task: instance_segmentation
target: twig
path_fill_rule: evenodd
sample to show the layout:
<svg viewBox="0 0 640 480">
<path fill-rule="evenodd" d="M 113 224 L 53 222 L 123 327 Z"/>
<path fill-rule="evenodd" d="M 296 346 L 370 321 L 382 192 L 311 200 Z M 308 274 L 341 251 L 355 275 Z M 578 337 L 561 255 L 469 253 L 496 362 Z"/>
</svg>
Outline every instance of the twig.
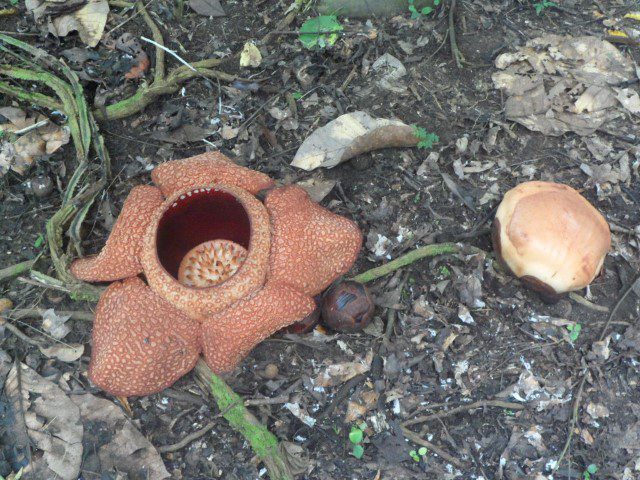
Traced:
<svg viewBox="0 0 640 480">
<path fill-rule="evenodd" d="M 43 308 L 23 308 L 21 309 L 14 309 L 2 313 L 2 315 L 11 319 L 38 318 L 42 316 L 47 309 Z M 92 312 L 82 311 L 56 311 L 56 314 L 60 316 L 67 316 L 72 320 L 76 320 L 92 322 L 94 319 L 94 315 Z"/>
<path fill-rule="evenodd" d="M 31 269 L 35 262 L 35 260 L 27 260 L 11 266 L 6 267 L 0 270 L 0 283 L 27 272 Z"/>
<path fill-rule="evenodd" d="M 640 274 L 627 288 L 620 297 L 611 311 L 605 324 L 601 332 L 599 339 L 600 342 L 606 337 L 606 333 L 613 319 L 617 313 L 620 306 L 626 299 L 630 292 L 634 291 L 640 284 Z"/>
<path fill-rule="evenodd" d="M 245 406 L 252 406 L 273 405 L 286 403 L 290 400 L 288 395 L 282 395 L 276 397 L 254 398 L 247 399 L 243 402 Z"/>
<path fill-rule="evenodd" d="M 154 82 L 160 82 L 164 80 L 165 76 L 165 50 L 169 51 L 164 46 L 163 36 L 161 32 L 147 11 L 145 5 L 139 0 L 136 3 L 136 8 L 142 15 L 145 22 L 152 33 L 153 41 L 151 41 L 143 37 L 143 39 L 152 43 L 156 46 L 156 58 L 154 76 Z"/>
<path fill-rule="evenodd" d="M 326 409 L 321 412 L 317 417 L 318 421 L 330 416 L 334 411 L 349 395 L 351 390 L 361 383 L 367 378 L 367 374 L 360 374 L 350 379 L 350 380 L 343 384 L 336 394 L 333 400 Z"/>
<path fill-rule="evenodd" d="M 466 62 L 458 46 L 456 37 L 454 19 L 457 0 L 451 0 L 448 17 L 449 33 L 450 42 L 452 54 L 456 63 L 456 64 L 459 69 L 463 68 L 463 63 Z"/>
<path fill-rule="evenodd" d="M 577 303 L 589 309 L 600 312 L 607 313 L 610 311 L 608 307 L 598 305 L 588 300 L 575 292 L 569 292 L 569 298 L 573 300 Z"/>
<path fill-rule="evenodd" d="M 293 475 L 286 456 L 286 451 L 279 446 L 278 439 L 264 426 L 244 407 L 242 398 L 237 394 L 219 377 L 211 371 L 204 361 L 199 360 L 195 368 L 196 374 L 207 387 L 213 396 L 220 410 L 233 429 L 240 433 L 249 443 L 256 454 L 264 463 L 272 480 L 293 480 Z"/>
<path fill-rule="evenodd" d="M 462 469 L 466 468 L 466 464 L 457 459 L 446 452 L 439 447 L 428 441 L 424 439 L 414 432 L 405 427 L 402 427 L 402 431 L 406 438 L 413 442 L 417 444 L 425 447 L 429 449 L 446 461 L 459 468 Z"/>
<path fill-rule="evenodd" d="M 362 283 L 366 283 L 377 279 L 424 258 L 440 255 L 457 253 L 463 251 L 464 248 L 470 248 L 477 253 L 482 251 L 474 247 L 464 247 L 463 245 L 452 243 L 441 243 L 420 247 L 397 258 L 381 266 L 370 269 L 352 278 L 352 280 Z"/>
<path fill-rule="evenodd" d="M 521 410 L 525 408 L 525 406 L 517 403 L 501 401 L 502 400 L 482 400 L 467 405 L 463 405 L 449 410 L 427 415 L 420 416 L 402 423 L 402 425 L 406 427 L 443 418 L 462 412 L 488 407 L 494 407 L 515 410 Z"/>
<path fill-rule="evenodd" d="M 176 53 L 175 51 L 168 48 L 160 44 L 153 40 L 147 38 L 141 35 L 141 40 L 152 44 L 173 56 L 175 58 L 192 71 L 197 72 L 195 68 Z"/>
<path fill-rule="evenodd" d="M 31 338 L 22 332 L 18 327 L 4 319 L 3 317 L 0 317 L 0 325 L 12 333 L 20 339 L 25 342 L 31 345 L 39 347 L 43 345 L 38 341 Z"/>
<path fill-rule="evenodd" d="M 210 422 L 205 426 L 198 430 L 186 436 L 180 441 L 174 444 L 163 446 L 157 447 L 158 452 L 163 453 L 167 453 L 174 452 L 180 450 L 192 442 L 200 438 L 210 431 L 215 427 L 216 422 Z"/>
<path fill-rule="evenodd" d="M 29 132 L 49 124 L 49 120 L 45 119 L 19 130 L 12 132 L 13 134 L 18 135 L 23 135 Z"/>
</svg>

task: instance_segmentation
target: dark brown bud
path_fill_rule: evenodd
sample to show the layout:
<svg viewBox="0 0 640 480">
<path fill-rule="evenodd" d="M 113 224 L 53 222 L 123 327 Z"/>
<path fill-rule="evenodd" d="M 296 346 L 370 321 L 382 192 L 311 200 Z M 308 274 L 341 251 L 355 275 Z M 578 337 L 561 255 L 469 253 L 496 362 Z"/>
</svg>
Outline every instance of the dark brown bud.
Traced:
<svg viewBox="0 0 640 480">
<path fill-rule="evenodd" d="M 324 324 L 335 331 L 348 333 L 360 331 L 369 324 L 373 317 L 375 306 L 372 297 L 364 285 L 358 282 L 352 281 L 345 281 L 335 285 L 327 291 L 323 299 L 322 304 L 321 314 Z"/>
</svg>

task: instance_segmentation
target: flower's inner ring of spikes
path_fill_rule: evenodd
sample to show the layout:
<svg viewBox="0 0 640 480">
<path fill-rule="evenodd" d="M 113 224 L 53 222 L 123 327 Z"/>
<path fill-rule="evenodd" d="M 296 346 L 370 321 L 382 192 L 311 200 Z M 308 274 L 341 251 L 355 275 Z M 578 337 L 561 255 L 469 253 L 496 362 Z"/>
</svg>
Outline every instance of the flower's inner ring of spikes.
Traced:
<svg viewBox="0 0 640 480">
<path fill-rule="evenodd" d="M 195 247 L 187 253 L 181 262 L 178 275 L 179 282 L 189 287 L 203 288 L 212 286 L 223 282 L 235 274 L 246 258 L 247 250 L 236 243 L 228 240 L 210 240 Z"/>
</svg>

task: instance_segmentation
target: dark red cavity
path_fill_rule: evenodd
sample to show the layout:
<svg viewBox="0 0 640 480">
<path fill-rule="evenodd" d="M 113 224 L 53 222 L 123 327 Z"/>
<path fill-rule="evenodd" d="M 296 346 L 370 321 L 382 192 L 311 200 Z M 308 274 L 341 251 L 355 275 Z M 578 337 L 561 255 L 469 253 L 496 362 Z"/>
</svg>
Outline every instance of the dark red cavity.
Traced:
<svg viewBox="0 0 640 480">
<path fill-rule="evenodd" d="M 164 214 L 159 223 L 157 234 L 157 251 L 159 260 L 168 273 L 177 279 L 180 262 L 189 251 L 196 246 L 210 240 L 223 239 L 232 241 L 248 249 L 250 238 L 250 220 L 243 206 L 234 196 L 228 193 L 211 189 L 209 192 L 204 191 L 198 192 L 177 201 L 177 206 L 169 208 Z"/>
</svg>

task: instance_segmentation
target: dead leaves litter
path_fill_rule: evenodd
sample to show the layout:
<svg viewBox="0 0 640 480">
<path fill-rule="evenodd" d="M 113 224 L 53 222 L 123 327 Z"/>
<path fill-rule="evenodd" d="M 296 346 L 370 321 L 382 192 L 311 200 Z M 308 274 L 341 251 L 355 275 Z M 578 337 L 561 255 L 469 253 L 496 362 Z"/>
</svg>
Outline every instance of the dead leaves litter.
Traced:
<svg viewBox="0 0 640 480">
<path fill-rule="evenodd" d="M 69 142 L 70 136 L 68 127 L 60 127 L 51 123 L 43 116 L 29 117 L 23 110 L 12 107 L 0 108 L 0 178 L 11 170 L 21 175 L 27 172 L 28 168 L 37 160 L 45 155 L 52 154 L 64 145 Z"/>
<path fill-rule="evenodd" d="M 496 58 L 495 65 L 500 71 L 493 74 L 494 87 L 506 93 L 505 112 L 506 117 L 530 129 L 548 135 L 557 136 L 567 132 L 574 132 L 580 135 L 588 135 L 612 125 L 612 121 L 623 118 L 626 112 L 637 115 L 640 108 L 640 100 L 636 89 L 624 86 L 636 79 L 636 70 L 633 62 L 610 43 L 593 36 L 576 37 L 553 35 L 548 35 L 529 41 L 515 52 L 504 53 Z"/>
</svg>

